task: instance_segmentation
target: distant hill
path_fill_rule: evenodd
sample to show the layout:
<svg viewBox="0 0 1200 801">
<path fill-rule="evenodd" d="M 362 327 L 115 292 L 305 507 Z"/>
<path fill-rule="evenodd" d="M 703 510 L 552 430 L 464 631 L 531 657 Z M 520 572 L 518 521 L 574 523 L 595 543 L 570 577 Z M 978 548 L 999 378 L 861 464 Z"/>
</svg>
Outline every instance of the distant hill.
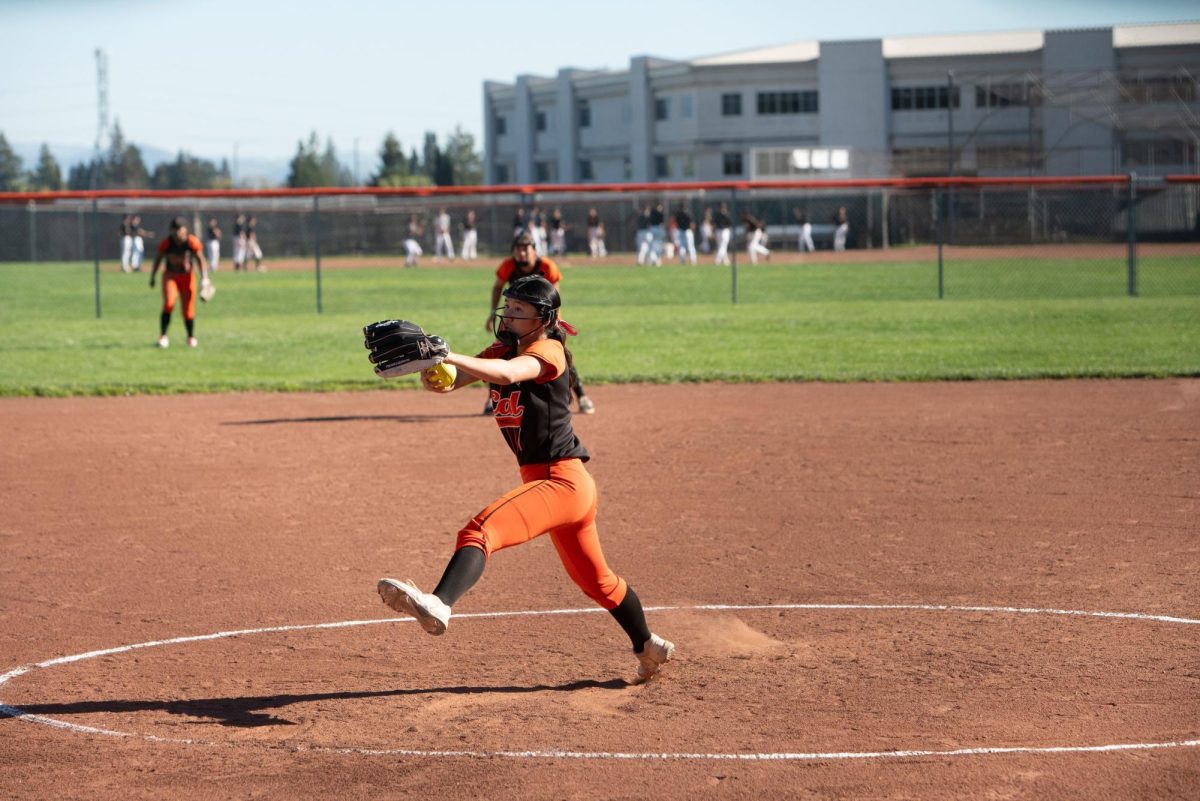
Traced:
<svg viewBox="0 0 1200 801">
<path fill-rule="evenodd" d="M 287 180 L 290 160 L 241 157 L 237 166 L 239 184 L 250 186 L 281 185 Z M 48 143 L 49 149 L 59 164 L 65 180 L 70 168 L 76 164 L 89 161 L 93 155 L 91 146 L 65 145 Z M 179 153 L 136 142 L 148 170 L 152 172 L 159 163 L 174 161 Z M 42 143 L 12 142 L 11 146 L 21 159 L 26 170 L 35 169 Z M 218 165 L 222 157 L 213 157 L 200 153 L 191 153 L 195 157 L 208 159 Z"/>
</svg>

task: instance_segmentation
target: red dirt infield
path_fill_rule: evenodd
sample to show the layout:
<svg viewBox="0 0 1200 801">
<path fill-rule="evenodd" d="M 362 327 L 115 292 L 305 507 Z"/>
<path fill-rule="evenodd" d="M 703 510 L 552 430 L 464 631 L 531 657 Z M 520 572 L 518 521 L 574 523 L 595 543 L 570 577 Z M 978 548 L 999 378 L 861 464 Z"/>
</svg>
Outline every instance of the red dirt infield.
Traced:
<svg viewBox="0 0 1200 801">
<path fill-rule="evenodd" d="M 518 480 L 511 456 L 471 390 L 444 397 L 415 392 L 2 400 L 0 664 L 0 798 L 565 798 L 1180 799 L 1200 797 L 1200 746 L 1200 703 L 1200 614 L 1200 380 L 993 383 L 594 386 L 597 415 L 576 419 L 600 489 L 600 529 L 608 560 L 650 607 L 651 628 L 678 643 L 677 657 L 653 683 L 629 686 L 636 665 L 620 628 L 604 613 L 475 617 L 477 613 L 591 608 L 566 577 L 546 537 L 494 556 L 481 582 L 460 602 L 445 638 L 431 638 L 381 605 L 373 585 L 384 574 L 435 584 L 461 523 Z M 368 621 L 362 625 L 272 631 L 123 650 L 43 667 L 38 662 L 121 646 L 240 630 Z M 1045 610 L 1138 613 L 1181 620 L 1057 615 Z M 935 609 L 927 606 L 1021 607 L 1035 612 Z M 1040 749 L 1167 745 L 1118 751 L 1046 751 Z M 410 755 L 402 751 L 471 753 L 467 756 Z M 767 609 L 696 609 L 713 603 Z M 1013 753 L 946 753 L 999 747 Z"/>
</svg>

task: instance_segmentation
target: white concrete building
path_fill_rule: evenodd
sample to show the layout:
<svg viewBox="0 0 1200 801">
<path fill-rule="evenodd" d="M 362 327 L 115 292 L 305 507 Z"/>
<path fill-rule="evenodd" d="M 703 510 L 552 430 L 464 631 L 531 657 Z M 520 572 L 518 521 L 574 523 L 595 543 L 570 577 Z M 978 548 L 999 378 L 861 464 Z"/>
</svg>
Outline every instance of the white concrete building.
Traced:
<svg viewBox="0 0 1200 801">
<path fill-rule="evenodd" d="M 553 77 L 519 75 L 514 83 L 484 83 L 485 179 L 489 184 L 628 182 L 910 175 L 1103 174 L 1132 171 L 1144 174 L 1200 171 L 1200 22 L 1075 30 L 1035 31 L 799 43 L 680 61 L 638 56 L 622 71 L 563 68 Z"/>
</svg>

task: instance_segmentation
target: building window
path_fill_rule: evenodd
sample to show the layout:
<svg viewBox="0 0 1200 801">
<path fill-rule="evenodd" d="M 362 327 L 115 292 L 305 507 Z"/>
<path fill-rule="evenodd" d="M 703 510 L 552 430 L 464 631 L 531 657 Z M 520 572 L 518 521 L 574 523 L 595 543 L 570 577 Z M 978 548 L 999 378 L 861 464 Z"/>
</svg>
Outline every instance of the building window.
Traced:
<svg viewBox="0 0 1200 801">
<path fill-rule="evenodd" d="M 595 179 L 593 163 L 590 159 L 581 159 L 579 162 L 579 180 L 590 181 Z"/>
<path fill-rule="evenodd" d="M 670 177 L 669 161 L 667 157 L 662 155 L 655 156 L 655 172 L 656 178 L 666 178 Z"/>
<path fill-rule="evenodd" d="M 580 100 L 577 105 L 578 115 L 578 123 L 580 128 L 589 128 L 591 125 L 591 116 L 590 105 L 587 100 Z"/>
<path fill-rule="evenodd" d="M 815 113 L 819 111 L 818 95 L 817 91 L 780 91 L 778 92 L 758 92 L 757 97 L 757 111 L 759 115 Z"/>
<path fill-rule="evenodd" d="M 557 163 L 553 161 L 536 161 L 534 165 L 535 181 L 538 183 L 547 183 L 557 181 Z"/>
<path fill-rule="evenodd" d="M 498 136 L 502 136 L 506 134 L 506 124 L 507 122 L 506 117 L 498 115 L 494 119 L 494 124 L 495 134 Z"/>
<path fill-rule="evenodd" d="M 1178 139 L 1157 139 L 1155 140 L 1133 140 L 1124 142 L 1123 148 L 1125 165 L 1139 167 L 1157 167 L 1165 165 L 1176 167 L 1189 164 L 1192 159 L 1192 144 Z"/>
<path fill-rule="evenodd" d="M 723 168 L 723 175 L 728 176 L 743 176 L 743 154 L 740 152 L 727 152 L 722 154 Z"/>
<path fill-rule="evenodd" d="M 632 179 L 633 172 L 632 169 L 632 162 L 629 157 L 624 158 L 622 167 L 623 171 L 623 175 L 626 180 Z"/>
<path fill-rule="evenodd" d="M 655 98 L 655 120 L 660 121 L 667 120 L 669 116 L 669 103 L 667 98 Z"/>
<path fill-rule="evenodd" d="M 508 184 L 510 181 L 508 164 L 495 164 L 493 169 L 494 171 L 494 179 L 496 184 Z"/>
<path fill-rule="evenodd" d="M 1035 89 L 1027 84 L 1021 83 L 978 85 L 975 88 L 975 104 L 977 108 L 993 109 L 1014 106 L 1022 106 L 1037 105 L 1039 97 Z"/>
<path fill-rule="evenodd" d="M 891 94 L 892 110 L 936 110 L 951 107 L 956 109 L 960 107 L 960 89 L 957 85 L 952 88 L 944 85 L 939 86 L 911 87 L 893 88 Z"/>
<path fill-rule="evenodd" d="M 741 116 L 742 112 L 742 95 L 739 93 L 723 93 L 721 97 L 722 116 Z"/>
<path fill-rule="evenodd" d="M 1198 100 L 1197 81 L 1189 75 L 1174 75 L 1172 76 L 1149 76 L 1121 77 L 1120 82 L 1121 102 L 1141 104 L 1156 103 L 1190 103 Z"/>
<path fill-rule="evenodd" d="M 694 102 L 692 94 L 685 94 L 680 96 L 680 101 L 681 117 L 685 119 L 689 119 L 693 117 L 694 109 Z"/>
<path fill-rule="evenodd" d="M 537 110 L 535 113 L 535 128 L 537 132 L 545 132 L 547 128 L 547 113 L 543 110 Z"/>
<path fill-rule="evenodd" d="M 679 157 L 679 168 L 678 172 L 681 177 L 687 178 L 694 177 L 695 173 L 694 161 L 694 157 L 688 153 Z"/>
</svg>

